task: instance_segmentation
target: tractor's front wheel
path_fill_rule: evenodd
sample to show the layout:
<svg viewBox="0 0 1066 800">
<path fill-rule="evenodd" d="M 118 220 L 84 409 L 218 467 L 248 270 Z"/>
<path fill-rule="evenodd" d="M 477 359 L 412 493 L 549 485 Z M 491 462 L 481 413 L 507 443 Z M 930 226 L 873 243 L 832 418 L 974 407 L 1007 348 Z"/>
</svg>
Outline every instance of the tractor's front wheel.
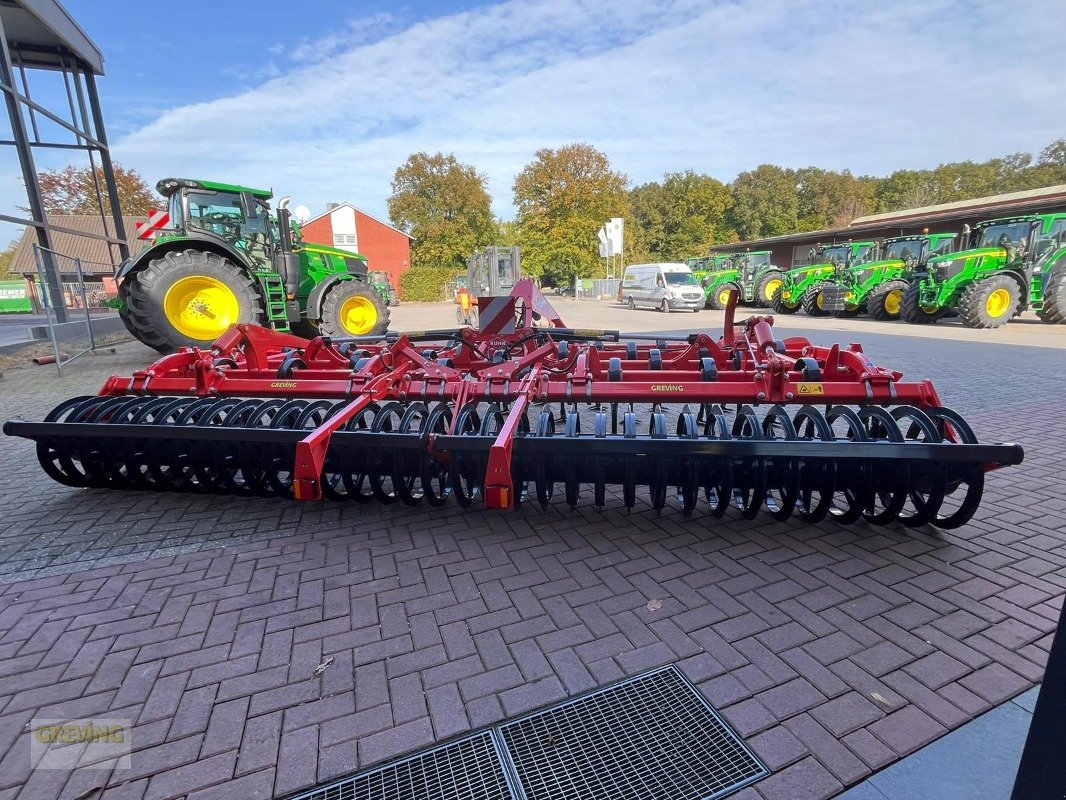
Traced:
<svg viewBox="0 0 1066 800">
<path fill-rule="evenodd" d="M 923 305 L 921 298 L 921 288 L 919 283 L 915 282 L 907 285 L 902 295 L 900 307 L 900 317 L 906 322 L 912 324 L 932 324 L 938 321 L 945 313 L 945 309 L 940 307 Z"/>
<path fill-rule="evenodd" d="M 740 289 L 738 285 L 734 283 L 726 283 L 714 289 L 707 298 L 706 306 L 714 310 L 724 311 L 728 304 L 729 290 L 737 291 L 739 299 L 740 293 Z"/>
<path fill-rule="evenodd" d="M 770 308 L 777 314 L 783 314 L 788 315 L 796 313 L 800 307 L 799 302 L 793 305 L 783 298 L 783 286 L 779 286 L 775 291 L 771 300 Z"/>
<path fill-rule="evenodd" d="M 1059 269 L 1048 280 L 1044 293 L 1043 307 L 1040 316 L 1042 321 L 1053 324 L 1066 324 L 1066 270 Z"/>
<path fill-rule="evenodd" d="M 880 321 L 891 321 L 900 319 L 903 297 L 908 286 L 908 282 L 901 280 L 892 280 L 882 284 L 872 291 L 867 301 L 868 314 L 872 319 Z"/>
<path fill-rule="evenodd" d="M 998 327 L 1010 321 L 1017 313 L 1021 304 L 1021 288 L 1017 281 L 1008 275 L 994 275 L 990 277 L 972 284 L 964 290 L 960 298 L 958 307 L 960 318 L 967 327 L 989 329 Z"/>
<path fill-rule="evenodd" d="M 776 270 L 772 270 L 767 272 L 758 284 L 756 294 L 756 305 L 768 308 L 771 306 L 775 292 L 783 286 L 783 276 L 781 272 Z"/>
<path fill-rule="evenodd" d="M 146 267 L 132 274 L 125 283 L 122 291 L 127 309 L 122 319 L 135 338 L 162 353 L 170 353 L 183 346 L 208 347 L 235 323 L 260 323 L 262 312 L 261 299 L 253 280 L 239 267 L 216 253 L 190 250 L 172 251 L 150 261 Z"/>
<path fill-rule="evenodd" d="M 811 317 L 823 317 L 828 316 L 830 312 L 824 308 L 824 303 L 822 298 L 822 294 L 827 285 L 825 282 L 819 282 L 810 287 L 804 294 L 801 301 L 801 304 L 806 314 Z"/>
<path fill-rule="evenodd" d="M 383 334 L 387 331 L 390 313 L 380 296 L 373 288 L 359 280 L 345 280 L 338 283 L 328 291 L 323 301 L 319 329 L 322 335 L 338 338 L 345 337 Z"/>
</svg>

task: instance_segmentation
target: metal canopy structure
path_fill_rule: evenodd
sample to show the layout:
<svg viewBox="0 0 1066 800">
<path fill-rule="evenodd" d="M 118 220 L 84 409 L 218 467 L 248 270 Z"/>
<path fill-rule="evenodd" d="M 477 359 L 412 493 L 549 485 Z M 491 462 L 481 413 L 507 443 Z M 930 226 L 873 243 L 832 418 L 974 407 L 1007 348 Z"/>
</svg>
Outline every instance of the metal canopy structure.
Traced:
<svg viewBox="0 0 1066 800">
<path fill-rule="evenodd" d="M 28 218 L 0 213 L 0 221 L 34 227 L 43 256 L 47 292 L 58 322 L 66 322 L 66 309 L 60 276 L 53 259 L 53 231 L 107 241 L 110 260 L 116 267 L 129 253 L 95 77 L 103 74 L 103 53 L 56 0 L 0 0 L 0 85 L 7 108 L 11 137 L 0 139 L 0 145 L 16 149 L 26 190 Z M 66 150 L 86 153 L 93 180 L 93 191 L 102 222 L 102 234 L 71 230 L 52 224 L 46 212 L 34 155 L 37 150 Z M 44 101 L 35 100 L 30 87 L 30 75 L 43 70 L 61 74 L 65 97 L 58 108 L 49 108 Z"/>
</svg>

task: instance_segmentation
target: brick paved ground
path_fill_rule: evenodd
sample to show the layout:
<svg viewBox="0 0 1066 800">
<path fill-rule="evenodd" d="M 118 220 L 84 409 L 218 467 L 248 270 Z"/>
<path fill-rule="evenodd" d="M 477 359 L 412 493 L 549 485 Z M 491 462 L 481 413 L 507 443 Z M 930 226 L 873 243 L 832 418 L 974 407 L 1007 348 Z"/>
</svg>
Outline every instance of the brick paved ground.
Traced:
<svg viewBox="0 0 1066 800">
<path fill-rule="evenodd" d="M 944 400 L 969 414 L 981 438 L 1019 441 L 1028 448 L 1025 466 L 991 475 L 984 508 L 972 524 L 954 533 L 728 519 L 718 524 L 669 512 L 553 508 L 507 513 L 327 505 L 298 506 L 276 501 L 70 491 L 45 481 L 25 444 L 4 442 L 1 558 L 8 583 L 0 583 L 0 798 L 270 798 L 661 664 L 677 663 L 768 763 L 774 775 L 736 797 L 753 800 L 825 798 L 1038 681 L 1066 581 L 1066 505 L 1056 479 L 1066 420 L 1054 414 L 1050 364 L 1059 350 L 939 342 L 935 348 L 910 337 L 861 337 L 876 360 L 937 377 Z M 28 719 L 101 715 L 135 719 L 133 769 L 113 776 L 104 794 L 84 794 L 100 781 L 100 773 L 28 772 Z M 135 347 L 116 357 L 73 367 L 61 381 L 46 373 L 10 372 L 0 384 L 0 415 L 38 418 L 60 398 L 97 388 L 100 369 L 120 371 L 144 358 Z"/>
</svg>

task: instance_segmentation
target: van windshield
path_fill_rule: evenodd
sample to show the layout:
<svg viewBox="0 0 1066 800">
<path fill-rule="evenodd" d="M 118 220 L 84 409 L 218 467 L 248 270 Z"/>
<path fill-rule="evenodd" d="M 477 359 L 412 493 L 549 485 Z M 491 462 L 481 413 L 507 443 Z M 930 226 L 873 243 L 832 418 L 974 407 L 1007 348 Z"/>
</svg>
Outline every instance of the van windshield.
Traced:
<svg viewBox="0 0 1066 800">
<path fill-rule="evenodd" d="M 671 272 L 667 273 L 663 273 L 667 284 L 672 286 L 683 285 L 695 285 L 695 279 L 691 272 Z"/>
</svg>

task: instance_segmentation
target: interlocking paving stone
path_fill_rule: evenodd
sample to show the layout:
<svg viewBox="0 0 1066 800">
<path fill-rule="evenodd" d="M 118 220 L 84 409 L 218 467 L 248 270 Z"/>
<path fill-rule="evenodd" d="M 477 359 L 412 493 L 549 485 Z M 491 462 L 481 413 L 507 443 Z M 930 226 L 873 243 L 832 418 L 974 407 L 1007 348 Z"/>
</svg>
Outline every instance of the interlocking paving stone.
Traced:
<svg viewBox="0 0 1066 800">
<path fill-rule="evenodd" d="M 669 508 L 662 513 L 558 506 L 501 514 L 375 506 L 298 505 L 272 500 L 69 490 L 43 479 L 27 443 L 5 440 L 0 558 L 0 797 L 66 795 L 89 788 L 80 774 L 57 786 L 29 773 L 21 727 L 40 710 L 133 717 L 134 770 L 104 791 L 104 799 L 281 795 L 665 663 L 676 663 L 778 772 L 737 796 L 746 800 L 827 797 L 964 721 L 1029 688 L 1040 677 L 1066 584 L 1066 504 L 1060 499 L 1057 442 L 1066 439 L 1066 421 L 1045 412 L 1059 398 L 1052 381 L 1031 378 L 1041 355 L 1030 348 L 989 348 L 952 342 L 944 352 L 964 355 L 965 370 L 946 356 L 934 377 L 945 402 L 967 413 L 982 439 L 1017 440 L 1027 448 L 1026 465 L 988 476 L 987 502 L 971 524 L 952 533 L 726 519 L 719 524 Z M 0 415 L 39 418 L 61 398 L 96 389 L 101 379 L 82 363 L 55 375 L 17 370 L 0 381 Z M 879 360 L 924 374 L 927 349 L 922 339 L 877 337 L 867 348 Z M 119 372 L 147 359 L 144 351 L 126 348 L 105 367 Z M 1026 381 L 1027 397 L 1015 397 L 1009 371 Z M 996 381 L 981 378 L 980 359 L 996 363 Z"/>
</svg>

